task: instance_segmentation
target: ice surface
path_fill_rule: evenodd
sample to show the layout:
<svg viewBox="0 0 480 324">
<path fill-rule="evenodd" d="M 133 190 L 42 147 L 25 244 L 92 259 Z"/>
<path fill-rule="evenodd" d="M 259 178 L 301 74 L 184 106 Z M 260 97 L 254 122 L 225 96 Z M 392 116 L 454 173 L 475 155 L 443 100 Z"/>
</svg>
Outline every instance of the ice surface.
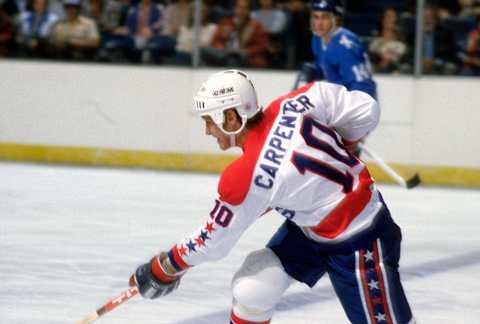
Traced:
<svg viewBox="0 0 480 324">
<path fill-rule="evenodd" d="M 52 324 L 74 323 L 126 289 L 128 278 L 137 265 L 146 261 L 155 253 L 168 248 L 203 223 L 213 205 L 216 191 L 217 176 L 135 170 L 71 167 L 0 163 L 0 324 L 29 323 Z M 411 191 L 391 186 L 380 186 L 383 194 L 404 234 L 401 268 L 404 285 L 418 323 L 434 324 L 480 323 L 480 191 L 455 189 L 418 188 Z M 250 228 L 233 251 L 224 260 L 190 269 L 177 292 L 162 299 L 151 301 L 136 297 L 100 319 L 97 323 L 112 324 L 156 324 L 165 323 L 188 324 L 226 324 L 231 300 L 229 286 L 232 275 L 248 253 L 263 246 L 283 220 L 275 214 L 268 214 Z M 299 283 L 289 289 L 278 306 L 272 324 L 348 323 L 326 276 L 313 290 Z"/>
</svg>

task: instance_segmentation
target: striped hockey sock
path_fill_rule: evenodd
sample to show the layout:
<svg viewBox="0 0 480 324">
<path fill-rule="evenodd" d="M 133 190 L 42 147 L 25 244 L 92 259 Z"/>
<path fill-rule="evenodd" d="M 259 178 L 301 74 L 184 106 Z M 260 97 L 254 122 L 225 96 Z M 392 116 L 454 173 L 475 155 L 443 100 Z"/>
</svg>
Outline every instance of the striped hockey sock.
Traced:
<svg viewBox="0 0 480 324">
<path fill-rule="evenodd" d="M 270 322 L 270 320 L 259 322 L 255 322 L 242 319 L 236 316 L 233 311 L 232 311 L 229 324 L 269 324 Z"/>
</svg>

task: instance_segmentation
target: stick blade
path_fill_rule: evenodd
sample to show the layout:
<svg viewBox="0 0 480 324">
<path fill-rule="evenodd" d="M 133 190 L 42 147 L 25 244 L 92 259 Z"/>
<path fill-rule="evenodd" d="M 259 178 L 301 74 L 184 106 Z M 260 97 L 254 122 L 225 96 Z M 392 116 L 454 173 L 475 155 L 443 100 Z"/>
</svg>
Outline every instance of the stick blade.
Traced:
<svg viewBox="0 0 480 324">
<path fill-rule="evenodd" d="M 77 322 L 76 324 L 88 324 L 92 323 L 96 320 L 97 320 L 99 316 L 98 315 L 97 313 L 94 313 L 87 316 L 82 320 Z"/>
<path fill-rule="evenodd" d="M 421 183 L 421 179 L 417 172 L 413 177 L 406 181 L 406 187 L 407 189 L 411 189 L 416 187 Z"/>
</svg>

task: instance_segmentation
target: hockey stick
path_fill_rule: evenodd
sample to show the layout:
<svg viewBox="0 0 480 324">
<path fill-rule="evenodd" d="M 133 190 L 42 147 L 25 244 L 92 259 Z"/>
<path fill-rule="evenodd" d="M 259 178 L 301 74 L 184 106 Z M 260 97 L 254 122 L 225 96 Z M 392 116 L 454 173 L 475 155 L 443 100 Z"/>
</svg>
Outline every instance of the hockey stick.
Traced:
<svg viewBox="0 0 480 324">
<path fill-rule="evenodd" d="M 87 316 L 82 320 L 76 323 L 79 324 L 87 324 L 92 323 L 100 317 L 114 309 L 131 298 L 138 294 L 138 291 L 137 287 L 131 287 L 123 292 L 116 298 L 109 301 L 93 313 Z"/>
<path fill-rule="evenodd" d="M 381 157 L 369 148 L 363 143 L 358 143 L 358 147 L 360 148 L 378 164 L 393 180 L 403 187 L 407 189 L 411 189 L 419 185 L 421 182 L 420 176 L 416 172 L 414 176 L 407 180 L 406 180 L 396 173 L 389 165 L 385 163 Z"/>
<path fill-rule="evenodd" d="M 291 91 L 293 91 L 300 87 L 300 86 L 313 81 L 323 79 L 323 78 L 319 76 L 314 63 L 310 62 L 304 62 L 300 70 L 297 74 L 292 88 Z"/>
</svg>

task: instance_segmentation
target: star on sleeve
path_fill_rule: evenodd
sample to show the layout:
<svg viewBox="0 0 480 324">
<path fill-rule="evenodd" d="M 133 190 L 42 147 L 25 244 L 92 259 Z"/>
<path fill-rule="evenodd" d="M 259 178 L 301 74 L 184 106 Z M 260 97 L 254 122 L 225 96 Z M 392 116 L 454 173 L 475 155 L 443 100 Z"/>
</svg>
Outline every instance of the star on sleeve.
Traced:
<svg viewBox="0 0 480 324">
<path fill-rule="evenodd" d="M 344 46 L 348 49 L 351 49 L 353 45 L 353 41 L 349 39 L 346 35 L 342 35 L 340 39 L 339 43 Z"/>
</svg>

